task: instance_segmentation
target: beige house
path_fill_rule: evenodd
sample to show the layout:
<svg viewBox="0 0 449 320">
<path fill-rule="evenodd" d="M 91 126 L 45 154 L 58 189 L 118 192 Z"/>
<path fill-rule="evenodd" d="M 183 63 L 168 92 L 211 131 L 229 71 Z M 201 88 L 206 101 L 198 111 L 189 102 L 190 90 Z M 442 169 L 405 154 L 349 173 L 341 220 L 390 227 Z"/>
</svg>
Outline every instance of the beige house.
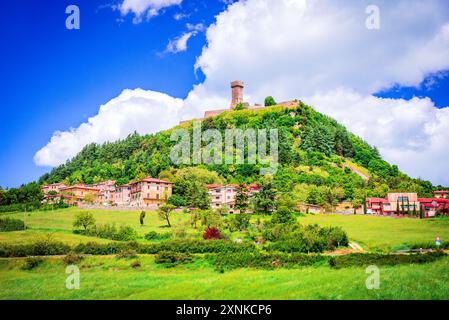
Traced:
<svg viewBox="0 0 449 320">
<path fill-rule="evenodd" d="M 166 202 L 172 194 L 172 187 L 173 183 L 168 181 L 148 177 L 141 180 L 131 183 L 130 184 L 130 206 L 137 207 L 141 207 L 158 206 L 162 203 Z"/>
<path fill-rule="evenodd" d="M 210 184 L 206 185 L 210 198 L 210 204 L 212 209 L 218 209 L 224 207 L 228 207 L 230 213 L 238 213 L 238 210 L 235 209 L 235 197 L 237 193 L 238 184 L 220 185 L 222 184 Z M 260 191 L 257 185 L 252 184 L 247 187 L 250 198 L 254 193 Z"/>
<path fill-rule="evenodd" d="M 126 185 L 117 186 L 115 192 L 115 197 L 114 201 L 117 206 L 129 206 L 131 201 L 131 185 L 129 184 L 124 184 Z"/>
<path fill-rule="evenodd" d="M 45 200 L 53 199 L 56 198 L 60 197 L 61 194 L 60 193 L 61 189 L 68 187 L 65 184 L 61 183 L 53 183 L 55 184 L 51 184 L 42 186 L 42 192 L 43 190 Z M 57 193 L 54 195 L 52 195 L 48 193 Z"/>
<path fill-rule="evenodd" d="M 78 184 L 73 186 L 72 186 L 61 189 L 60 191 L 65 203 L 72 205 L 78 205 L 85 202 L 96 202 L 101 189 L 91 187 L 83 184 Z"/>
<path fill-rule="evenodd" d="M 108 180 L 92 185 L 92 188 L 98 189 L 100 190 L 98 195 L 97 202 L 102 204 L 107 203 L 113 203 L 115 202 L 115 198 L 116 188 L 115 181 L 111 180 Z"/>
</svg>

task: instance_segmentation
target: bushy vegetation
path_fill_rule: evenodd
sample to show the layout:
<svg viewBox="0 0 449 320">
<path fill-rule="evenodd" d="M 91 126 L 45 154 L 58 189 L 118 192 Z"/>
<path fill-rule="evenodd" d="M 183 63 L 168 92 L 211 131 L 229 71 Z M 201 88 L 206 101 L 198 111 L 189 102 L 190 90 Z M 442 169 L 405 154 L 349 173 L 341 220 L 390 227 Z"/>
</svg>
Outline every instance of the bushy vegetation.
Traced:
<svg viewBox="0 0 449 320">
<path fill-rule="evenodd" d="M 308 253 L 313 252 L 317 253 L 329 250 L 333 250 L 339 247 L 343 247 L 348 245 L 348 235 L 339 227 L 321 227 L 317 225 L 308 225 L 304 226 L 296 223 L 275 224 L 271 223 L 266 225 L 262 233 L 263 238 L 268 241 L 270 241 L 266 248 L 269 251 L 295 252 Z"/>
<path fill-rule="evenodd" d="M 155 255 L 155 263 L 158 264 L 162 264 L 167 267 L 173 267 L 177 265 L 187 263 L 192 261 L 192 255 L 188 253 L 182 253 L 170 251 L 163 251 Z"/>
<path fill-rule="evenodd" d="M 63 257 L 63 262 L 67 265 L 75 265 L 79 263 L 83 260 L 84 257 L 81 255 L 77 254 L 73 252 L 69 252 L 66 256 Z"/>
<path fill-rule="evenodd" d="M 400 255 L 396 254 L 376 254 L 372 253 L 368 254 L 355 254 L 345 255 L 334 257 L 329 260 L 329 266 L 336 268 L 340 268 L 358 266 L 365 266 L 374 265 L 379 266 L 388 265 L 411 264 L 419 264 L 433 262 L 447 255 L 442 252 L 431 252 L 433 253 L 419 254 Z"/>
<path fill-rule="evenodd" d="M 24 221 L 18 219 L 4 218 L 0 218 L 0 232 L 5 232 L 16 231 L 25 230 L 26 228 Z"/>
<path fill-rule="evenodd" d="M 235 243 L 230 241 L 222 240 L 210 241 L 181 239 L 174 241 L 163 241 L 155 243 L 118 242 L 103 244 L 95 242 L 81 243 L 72 247 L 63 243 L 55 241 L 39 241 L 29 244 L 16 245 L 0 244 L 0 257 L 16 257 L 56 255 L 65 255 L 71 252 L 78 254 L 101 255 L 107 255 L 116 254 L 128 250 L 133 250 L 140 254 L 154 254 L 165 251 L 196 254 L 197 253 L 227 253 L 245 251 L 255 251 L 256 247 L 250 243 Z"/>
<path fill-rule="evenodd" d="M 131 249 L 126 249 L 128 250 L 124 250 L 118 253 L 116 257 L 118 258 L 116 259 L 134 259 L 138 257 L 137 252 L 135 250 Z"/>
<path fill-rule="evenodd" d="M 145 234 L 145 239 L 148 240 L 165 240 L 171 238 L 171 234 L 169 233 L 158 233 L 154 231 L 150 231 L 149 233 Z"/>
<path fill-rule="evenodd" d="M 22 267 L 23 270 L 28 270 L 26 271 L 32 270 L 42 263 L 44 260 L 43 258 L 39 257 L 27 257 Z"/>
<path fill-rule="evenodd" d="M 203 239 L 208 240 L 217 240 L 221 238 L 221 234 L 219 230 L 217 228 L 213 227 L 206 229 L 203 234 Z"/>
<path fill-rule="evenodd" d="M 223 270 L 241 268 L 251 268 L 272 269 L 281 267 L 286 268 L 294 268 L 326 263 L 329 259 L 327 257 L 320 255 L 311 255 L 296 253 L 291 254 L 278 252 L 274 253 L 248 252 L 244 251 L 239 253 L 225 254 L 209 255 L 208 258 L 214 265 L 217 270 Z"/>
<path fill-rule="evenodd" d="M 84 235 L 107 239 L 118 241 L 129 241 L 136 240 L 138 235 L 135 229 L 129 226 L 122 225 L 118 227 L 114 224 L 107 224 L 103 225 L 97 225 L 88 229 L 84 230 L 76 230 L 75 233 L 83 234 Z"/>
</svg>

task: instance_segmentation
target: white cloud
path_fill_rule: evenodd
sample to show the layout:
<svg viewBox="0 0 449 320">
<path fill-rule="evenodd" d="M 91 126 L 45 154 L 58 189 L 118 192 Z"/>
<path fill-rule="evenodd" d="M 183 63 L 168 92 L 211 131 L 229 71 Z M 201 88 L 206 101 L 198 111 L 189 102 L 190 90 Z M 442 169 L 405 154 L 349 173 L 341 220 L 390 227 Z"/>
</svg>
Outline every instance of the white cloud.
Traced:
<svg viewBox="0 0 449 320">
<path fill-rule="evenodd" d="M 448 184 L 447 167 L 449 156 L 449 150 L 446 146 L 449 138 L 449 108 L 438 109 L 429 98 L 414 98 L 410 100 L 396 99 L 383 99 L 368 95 L 363 95 L 350 90 L 339 89 L 334 91 L 306 98 L 307 102 L 313 105 L 318 111 L 331 116 L 344 125 L 353 133 L 365 139 L 371 144 L 376 146 L 387 161 L 396 164 L 404 171 L 414 177 L 421 177 L 432 181 L 437 184 Z"/>
<path fill-rule="evenodd" d="M 196 34 L 193 32 L 186 32 L 188 33 L 184 33 L 180 36 L 172 40 L 170 40 L 167 46 L 166 51 L 172 53 L 177 53 L 188 50 L 187 49 L 187 43 L 190 38 Z"/>
<path fill-rule="evenodd" d="M 376 92 L 394 85 L 417 86 L 429 75 L 449 69 L 449 7 L 446 0 L 376 0 L 381 16 L 381 30 L 368 30 L 365 26 L 366 15 L 365 8 L 373 1 L 313 0 L 247 0 L 234 3 L 216 17 L 216 23 L 206 29 L 207 45 L 198 59 L 195 68 L 200 69 L 207 76 L 203 83 L 195 85 L 184 102 L 165 96 L 167 101 L 176 101 L 177 111 L 171 118 L 163 116 L 161 105 L 157 104 L 158 123 L 150 122 L 140 130 L 156 132 L 163 122 L 166 128 L 180 120 L 200 116 L 204 110 L 224 108 L 230 104 L 229 81 L 237 79 L 245 80 L 245 99 L 251 102 L 262 102 L 265 96 L 272 95 L 279 101 L 297 98 L 314 105 L 318 110 L 334 117 L 370 143 L 377 146 L 386 159 L 399 165 L 401 169 L 415 177 L 420 176 L 436 183 L 449 183 L 447 168 L 449 132 L 449 109 L 437 109 L 430 99 L 413 99 L 409 101 L 377 98 L 372 95 Z M 119 118 L 127 115 L 117 134 L 109 134 L 110 127 L 104 122 L 84 124 L 97 134 L 84 134 L 83 124 L 79 129 L 55 135 L 50 143 L 35 156 L 38 164 L 58 164 L 75 154 L 85 143 L 100 140 L 104 134 L 108 140 L 131 133 L 140 123 L 141 114 L 131 112 L 119 103 L 111 114 Z M 197 30 L 191 24 L 185 33 L 172 42 L 172 52 L 186 50 L 188 41 Z M 134 7 L 132 12 L 140 17 L 149 10 L 148 1 L 146 6 Z M 150 106 L 144 98 L 141 102 L 149 113 Z"/>
<path fill-rule="evenodd" d="M 197 24 L 192 24 L 188 23 L 187 22 L 186 27 L 189 32 L 186 32 L 172 40 L 169 40 L 169 42 L 166 48 L 166 52 L 175 53 L 177 53 L 182 52 L 187 50 L 187 44 L 190 38 L 197 35 L 199 32 L 203 32 L 205 30 L 205 26 L 201 23 Z"/>
<path fill-rule="evenodd" d="M 173 15 L 173 18 L 178 21 L 186 18 L 190 16 L 187 14 L 181 13 L 177 13 Z"/>
<path fill-rule="evenodd" d="M 35 154 L 34 160 L 37 165 L 46 166 L 56 166 L 64 162 L 68 159 L 76 155 L 86 144 L 94 142 L 101 143 L 108 141 L 114 141 L 125 137 L 129 134 L 135 131 L 141 134 L 157 132 L 171 127 L 178 123 L 179 115 L 183 105 L 183 100 L 173 98 L 163 93 L 138 89 L 133 90 L 124 90 L 120 95 L 101 106 L 97 115 L 88 119 L 86 123 L 81 124 L 78 128 L 67 131 L 54 133 L 49 143 Z"/>
<path fill-rule="evenodd" d="M 130 13 L 134 13 L 134 23 L 138 23 L 142 22 L 143 18 L 148 19 L 155 16 L 159 14 L 160 10 L 170 6 L 177 5 L 181 4 L 182 0 L 123 0 L 123 2 L 119 5 L 119 9 L 123 17 L 124 16 Z"/>
</svg>

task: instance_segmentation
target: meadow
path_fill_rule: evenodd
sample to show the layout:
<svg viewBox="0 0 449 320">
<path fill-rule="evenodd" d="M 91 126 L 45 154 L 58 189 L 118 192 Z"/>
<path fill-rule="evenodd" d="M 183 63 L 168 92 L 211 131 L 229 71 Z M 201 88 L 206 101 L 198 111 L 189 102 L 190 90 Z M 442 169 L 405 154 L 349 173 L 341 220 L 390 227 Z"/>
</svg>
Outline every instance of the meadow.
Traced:
<svg viewBox="0 0 449 320">
<path fill-rule="evenodd" d="M 333 269 L 326 264 L 315 266 L 290 269 L 279 268 L 270 270 L 244 268 L 219 272 L 207 260 L 198 258 L 189 263 L 170 268 L 154 263 L 154 255 L 140 255 L 132 259 L 118 259 L 114 256 L 87 256 L 79 264 L 81 275 L 81 285 L 79 290 L 68 290 L 65 286 L 65 265 L 60 257 L 48 257 L 33 270 L 22 270 L 24 258 L 0 258 L 0 299 L 449 299 L 449 256 L 432 263 L 389 266 L 381 266 L 381 284 L 379 290 L 368 290 L 365 285 L 367 275 L 364 267 Z M 387 217 L 328 215 L 307 215 L 296 218 L 303 224 L 318 224 L 324 226 L 341 226 L 348 234 L 350 240 L 359 244 L 367 251 L 388 251 L 401 245 L 433 241 L 438 234 L 444 241 L 449 238 L 449 220 L 396 219 Z M 82 242 L 93 241 L 106 244 L 109 240 L 73 234 L 72 222 L 80 209 L 73 208 L 57 211 L 9 214 L 5 216 L 24 219 L 29 229 L 22 231 L 0 233 L 0 244 L 30 243 L 37 238 L 52 234 L 53 238 L 73 245 Z M 144 227 L 139 224 L 139 212 L 133 211 L 92 210 L 98 224 L 114 223 L 132 226 L 141 237 L 138 242 L 147 242 L 142 236 L 151 231 L 161 233 L 182 230 L 193 236 L 200 237 L 202 230 L 191 228 L 188 213 L 175 213 L 172 218 L 172 228 L 167 228 L 164 221 L 160 220 L 156 212 L 147 212 Z M 140 267 L 134 268 L 130 265 L 136 260 L 140 262 Z"/>
</svg>

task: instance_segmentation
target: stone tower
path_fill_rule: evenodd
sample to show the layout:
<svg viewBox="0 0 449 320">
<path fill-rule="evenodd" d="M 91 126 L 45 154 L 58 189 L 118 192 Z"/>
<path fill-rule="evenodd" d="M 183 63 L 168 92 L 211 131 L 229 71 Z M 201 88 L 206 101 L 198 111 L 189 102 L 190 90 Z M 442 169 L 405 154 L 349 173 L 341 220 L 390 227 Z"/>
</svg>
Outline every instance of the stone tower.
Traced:
<svg viewBox="0 0 449 320">
<path fill-rule="evenodd" d="M 233 81 L 232 83 L 231 81 L 232 97 L 231 104 L 231 108 L 235 108 L 236 105 L 240 103 L 243 103 L 243 94 L 244 82 L 242 81 Z"/>
</svg>

